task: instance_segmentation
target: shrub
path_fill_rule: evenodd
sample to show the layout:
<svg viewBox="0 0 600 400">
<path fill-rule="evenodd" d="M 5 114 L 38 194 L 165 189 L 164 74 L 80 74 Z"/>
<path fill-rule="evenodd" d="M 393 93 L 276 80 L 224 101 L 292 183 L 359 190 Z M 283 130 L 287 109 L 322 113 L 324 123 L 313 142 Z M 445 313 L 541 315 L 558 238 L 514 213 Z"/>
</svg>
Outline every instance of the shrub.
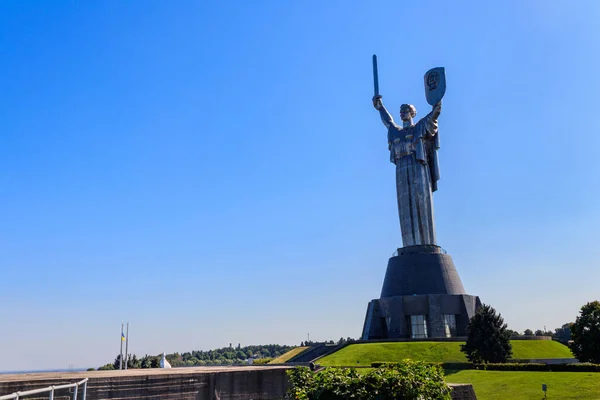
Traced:
<svg viewBox="0 0 600 400">
<path fill-rule="evenodd" d="M 347 399 L 368 400 L 391 400 L 400 399 L 407 400 L 432 399 L 449 400 L 451 390 L 445 383 L 443 373 L 440 367 L 422 362 L 406 360 L 401 363 L 386 365 L 372 370 L 365 374 L 359 374 L 356 369 L 329 368 L 318 373 L 312 373 L 307 367 L 298 367 L 287 372 L 291 384 L 288 394 L 288 399 L 299 400 L 343 400 Z"/>
</svg>

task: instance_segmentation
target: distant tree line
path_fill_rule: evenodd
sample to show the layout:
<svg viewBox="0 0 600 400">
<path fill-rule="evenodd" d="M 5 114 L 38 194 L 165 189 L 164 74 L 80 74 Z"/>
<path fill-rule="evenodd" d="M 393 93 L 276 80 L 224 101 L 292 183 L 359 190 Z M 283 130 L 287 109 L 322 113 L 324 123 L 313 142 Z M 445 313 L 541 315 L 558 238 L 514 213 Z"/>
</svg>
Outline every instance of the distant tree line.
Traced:
<svg viewBox="0 0 600 400">
<path fill-rule="evenodd" d="M 507 329 L 511 337 L 536 336 L 549 336 L 554 340 L 566 345 L 568 345 L 568 343 L 571 339 L 571 329 L 574 323 L 570 322 L 563 325 L 559 328 L 557 328 L 553 331 L 547 331 L 539 329 L 534 331 L 530 329 L 526 329 L 523 333 L 509 329 Z"/>
<path fill-rule="evenodd" d="M 338 341 L 330 340 L 322 342 L 310 341 L 311 340 L 304 341 L 300 343 L 300 347 L 307 347 L 325 344 L 328 345 L 340 345 L 348 343 L 355 343 L 356 339 L 349 337 L 345 338 L 341 337 Z"/>
<path fill-rule="evenodd" d="M 173 367 L 197 366 L 212 365 L 230 365 L 246 363 L 249 358 L 258 359 L 275 358 L 296 347 L 292 346 L 274 344 L 262 345 L 242 346 L 233 347 L 230 343 L 230 347 L 226 347 L 207 351 L 199 350 L 188 352 L 167 354 L 166 358 Z M 163 355 L 147 355 L 140 357 L 134 354 L 130 354 L 127 358 L 127 369 L 148 368 L 158 368 Z M 106 370 L 119 369 L 122 357 L 118 354 L 114 361 L 97 368 L 100 370 Z"/>
<path fill-rule="evenodd" d="M 253 358 L 255 363 L 265 363 L 289 351 L 297 346 L 280 345 L 276 344 L 260 345 L 253 345 L 243 347 L 239 344 L 234 348 L 231 343 L 229 347 L 205 351 L 199 350 L 188 352 L 167 354 L 166 358 L 173 367 L 227 365 L 245 364 L 249 358 Z M 152 368 L 159 368 L 162 354 L 156 355 L 146 355 L 139 357 L 135 354 L 129 354 L 127 358 L 127 369 Z M 338 341 L 331 340 L 320 342 L 306 340 L 300 343 L 301 347 L 306 347 L 324 344 L 333 345 L 339 345 L 349 343 L 354 343 L 356 340 L 350 337 L 345 338 L 341 337 Z M 121 361 L 121 356 L 117 355 L 112 363 L 108 363 L 98 368 L 98 370 L 110 370 L 119 369 Z M 123 369 L 125 364 L 125 359 L 123 363 Z"/>
</svg>

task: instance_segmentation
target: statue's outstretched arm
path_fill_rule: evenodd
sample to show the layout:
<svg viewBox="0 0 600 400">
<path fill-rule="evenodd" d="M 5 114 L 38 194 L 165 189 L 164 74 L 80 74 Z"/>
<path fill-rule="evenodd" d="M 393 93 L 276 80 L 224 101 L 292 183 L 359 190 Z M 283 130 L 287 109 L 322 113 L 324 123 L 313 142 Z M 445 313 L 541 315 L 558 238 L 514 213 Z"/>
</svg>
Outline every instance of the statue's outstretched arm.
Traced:
<svg viewBox="0 0 600 400">
<path fill-rule="evenodd" d="M 432 111 L 420 120 L 417 125 L 421 127 L 418 131 L 422 133 L 422 138 L 425 140 L 430 140 L 438 135 L 438 118 L 441 112 L 441 101 L 434 105 Z"/>
<path fill-rule="evenodd" d="M 379 111 L 381 119 L 384 125 L 389 129 L 390 126 L 394 124 L 393 118 L 392 117 L 383 104 L 380 95 L 376 95 L 373 99 L 373 104 L 375 108 Z"/>
<path fill-rule="evenodd" d="M 383 105 L 382 105 L 380 109 L 379 110 L 381 119 L 384 125 L 388 128 L 394 123 L 393 119 L 391 115 Z"/>
<path fill-rule="evenodd" d="M 430 113 L 432 118 L 433 118 L 436 122 L 441 112 L 441 99 L 437 104 L 433 106 L 432 112 Z"/>
</svg>

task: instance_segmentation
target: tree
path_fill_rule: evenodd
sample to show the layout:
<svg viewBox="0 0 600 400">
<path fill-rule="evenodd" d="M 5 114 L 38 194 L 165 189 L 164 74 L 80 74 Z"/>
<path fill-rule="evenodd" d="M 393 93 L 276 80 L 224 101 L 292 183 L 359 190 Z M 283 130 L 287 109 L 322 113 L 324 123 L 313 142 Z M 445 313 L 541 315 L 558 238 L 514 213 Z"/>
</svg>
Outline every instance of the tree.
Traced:
<svg viewBox="0 0 600 400">
<path fill-rule="evenodd" d="M 146 354 L 145 356 L 141 358 L 140 362 L 141 366 L 141 368 L 147 369 L 148 368 L 152 368 L 152 362 L 155 357 L 154 356 L 150 356 Z"/>
<path fill-rule="evenodd" d="M 534 334 L 532 330 L 531 329 L 527 329 L 524 331 L 524 335 L 527 336 L 533 336 Z"/>
<path fill-rule="evenodd" d="M 501 314 L 497 314 L 495 309 L 488 305 L 483 305 L 476 313 L 470 321 L 467 327 L 467 339 L 466 344 L 461 345 L 461 351 L 465 353 L 469 361 L 476 363 L 498 363 L 505 362 L 512 354 L 512 347 L 510 343 L 510 334 L 504 321 Z"/>
<path fill-rule="evenodd" d="M 581 362 L 585 362 L 600 363 L 600 301 L 594 301 L 588 303 L 581 308 L 580 314 L 571 328 L 571 336 L 572 342 L 570 346 L 571 350 L 577 359 Z"/>
<path fill-rule="evenodd" d="M 135 354 L 131 355 L 132 354 L 128 355 L 127 366 L 128 369 L 134 369 L 141 368 L 141 360 L 139 360 Z"/>
<path fill-rule="evenodd" d="M 571 330 L 574 323 L 570 322 L 571 323 L 563 324 L 561 328 L 557 328 L 556 327 L 555 332 L 552 336 L 553 340 L 557 341 L 565 345 L 569 345 L 568 344 L 571 339 Z"/>
<path fill-rule="evenodd" d="M 119 353 L 115 359 L 113 363 L 113 369 L 116 370 L 120 369 L 120 367 L 124 368 L 124 364 L 125 363 L 121 364 L 121 356 Z"/>
<path fill-rule="evenodd" d="M 518 331 L 510 330 L 512 329 L 507 329 L 508 333 L 509 333 L 510 337 L 520 337 L 521 335 Z"/>
</svg>

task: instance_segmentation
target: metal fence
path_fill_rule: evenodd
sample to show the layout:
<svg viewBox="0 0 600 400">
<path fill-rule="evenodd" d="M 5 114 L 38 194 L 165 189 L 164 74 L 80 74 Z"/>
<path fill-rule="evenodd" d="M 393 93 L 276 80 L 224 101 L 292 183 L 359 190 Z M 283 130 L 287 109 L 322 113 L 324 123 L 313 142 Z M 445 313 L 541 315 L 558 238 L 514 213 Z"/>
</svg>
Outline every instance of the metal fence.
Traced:
<svg viewBox="0 0 600 400">
<path fill-rule="evenodd" d="M 18 400 L 22 397 L 37 394 L 49 393 L 49 400 L 54 400 L 55 391 L 64 389 L 75 388 L 73 392 L 72 399 L 74 400 L 78 400 L 78 395 L 79 387 L 82 386 L 82 393 L 81 400 L 86 400 L 87 384 L 89 378 L 87 378 L 75 383 L 62 385 L 52 386 L 20 392 L 16 392 L 11 394 L 0 396 L 0 400 L 5 400 L 14 399 Z"/>
</svg>

